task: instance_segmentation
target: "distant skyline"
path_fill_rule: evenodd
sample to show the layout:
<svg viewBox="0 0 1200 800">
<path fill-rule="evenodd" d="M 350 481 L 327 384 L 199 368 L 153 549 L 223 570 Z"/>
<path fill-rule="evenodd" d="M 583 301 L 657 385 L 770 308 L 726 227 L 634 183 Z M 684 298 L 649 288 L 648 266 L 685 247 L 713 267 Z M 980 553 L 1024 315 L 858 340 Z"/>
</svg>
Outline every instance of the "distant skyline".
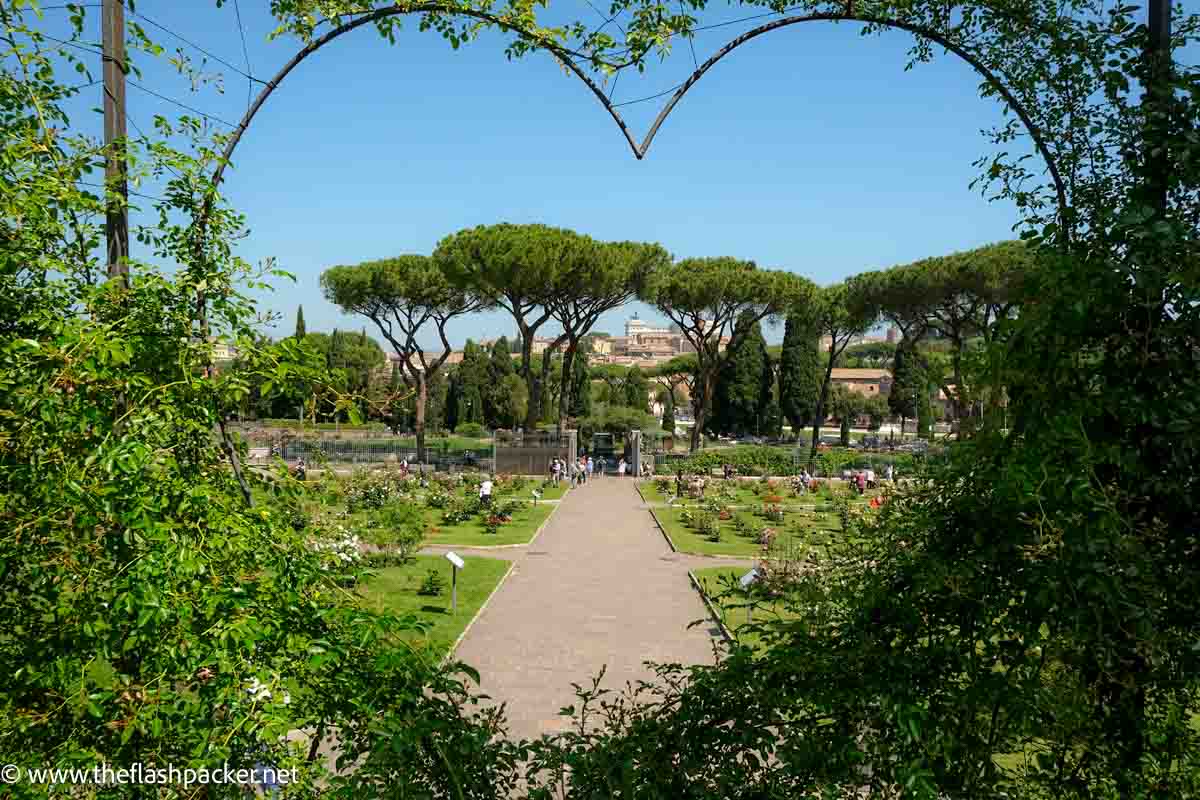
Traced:
<svg viewBox="0 0 1200 800">
<path fill-rule="evenodd" d="M 969 189 L 976 159 L 993 151 L 978 131 L 1002 119 L 999 104 L 978 97 L 978 79 L 967 66 L 948 54 L 904 72 L 911 36 L 897 31 L 864 38 L 855 24 L 807 24 L 770 33 L 741 47 L 707 74 L 681 102 L 642 161 L 635 160 L 615 125 L 582 84 L 540 53 L 509 63 L 502 53 L 505 37 L 489 33 L 457 50 L 409 20 L 392 47 L 366 27 L 330 45 L 297 68 L 263 107 L 238 148 L 223 188 L 232 204 L 245 213 L 250 233 L 236 251 L 253 264 L 272 256 L 298 280 L 260 299 L 281 318 L 272 335 L 290 335 L 297 305 L 303 304 L 310 331 L 361 330 L 365 320 L 344 314 L 323 299 L 318 280 L 327 267 L 407 253 L 430 253 L 444 236 L 476 224 L 537 222 L 570 228 L 600 239 L 659 242 L 677 257 L 729 255 L 797 272 L 824 286 L 860 272 L 1012 238 L 1017 216 L 1009 203 L 991 203 Z M 164 0 L 141 0 L 133 17 L 169 51 L 178 47 L 199 61 L 205 56 L 146 22 L 161 24 L 245 71 L 245 61 L 233 8 Z M 190 92 L 185 79 L 143 56 L 141 85 L 235 123 L 247 106 L 247 79 L 209 59 L 205 71 L 223 71 L 223 91 Z M 298 49 L 294 40 L 265 41 L 273 25 L 265 3 L 242 2 L 250 74 L 267 79 Z M 626 102 L 671 88 L 693 69 L 691 49 L 682 41 L 663 64 L 652 58 L 644 76 L 622 72 L 613 98 Z M 512 321 L 494 312 L 460 320 L 450 330 L 454 342 L 512 334 Z M 179 109 L 131 86 L 128 107 L 133 124 L 150 131 L 155 113 L 175 115 Z M 694 50 L 701 60 L 753 22 L 697 33 Z M 620 108 L 637 137 L 649 126 L 665 97 Z M 99 132 L 98 86 L 78 102 L 73 124 Z M 638 304 L 603 317 L 597 328 L 617 334 L 634 310 L 647 320 L 664 321 L 653 310 Z M 723 21 L 762 11 L 719 5 L 704 13 L 702 22 Z M 582 15 L 593 13 L 584 6 L 551 4 Z M 783 336 L 781 327 L 764 331 L 772 342 Z M 94 8 L 88 25 L 100 29 Z M 138 190 L 154 193 L 153 181 Z"/>
</svg>

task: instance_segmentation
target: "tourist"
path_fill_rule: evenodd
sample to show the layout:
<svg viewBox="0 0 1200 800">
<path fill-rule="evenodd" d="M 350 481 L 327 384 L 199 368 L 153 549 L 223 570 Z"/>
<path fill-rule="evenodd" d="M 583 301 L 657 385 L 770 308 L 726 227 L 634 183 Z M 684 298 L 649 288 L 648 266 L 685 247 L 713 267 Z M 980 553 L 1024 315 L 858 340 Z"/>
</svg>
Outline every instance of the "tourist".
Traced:
<svg viewBox="0 0 1200 800">
<path fill-rule="evenodd" d="M 623 477 L 626 472 L 626 463 L 623 457 L 618 461 L 618 467 L 617 471 L 619 477 Z"/>
<path fill-rule="evenodd" d="M 485 478 L 480 487 L 479 497 L 484 507 L 490 507 L 491 503 L 493 488 L 493 482 L 490 476 Z"/>
<path fill-rule="evenodd" d="M 892 464 L 888 464 L 886 468 L 886 478 L 889 483 L 894 481 L 894 470 Z"/>
<path fill-rule="evenodd" d="M 589 480 L 593 474 L 595 465 L 592 457 L 588 456 L 586 463 L 586 472 Z"/>
<path fill-rule="evenodd" d="M 876 488 L 876 476 L 873 468 L 868 468 L 866 471 L 866 482 L 867 488 L 873 489 Z"/>
<path fill-rule="evenodd" d="M 559 485 L 561 469 L 561 461 L 557 458 L 553 458 L 551 464 L 551 477 L 554 487 Z"/>
<path fill-rule="evenodd" d="M 732 476 L 732 466 L 726 463 L 722 466 L 723 472 L 723 476 L 726 481 L 730 480 Z"/>
<path fill-rule="evenodd" d="M 606 460 L 602 457 L 598 457 L 596 461 L 596 475 L 600 477 L 604 476 L 605 472 Z"/>
<path fill-rule="evenodd" d="M 858 491 L 860 495 L 865 493 L 866 483 L 866 475 L 861 471 L 857 471 L 855 478 L 857 485 Z"/>
<path fill-rule="evenodd" d="M 683 497 L 684 493 L 684 482 L 682 470 L 677 470 L 675 485 L 675 493 L 677 497 Z"/>
</svg>

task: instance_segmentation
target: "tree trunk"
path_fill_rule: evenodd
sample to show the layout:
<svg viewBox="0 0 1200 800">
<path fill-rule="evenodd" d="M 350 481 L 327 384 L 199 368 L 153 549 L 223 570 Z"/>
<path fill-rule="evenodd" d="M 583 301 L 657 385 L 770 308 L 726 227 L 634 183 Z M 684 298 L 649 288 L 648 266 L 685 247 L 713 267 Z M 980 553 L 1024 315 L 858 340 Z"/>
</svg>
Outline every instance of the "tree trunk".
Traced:
<svg viewBox="0 0 1200 800">
<path fill-rule="evenodd" d="M 417 393 L 415 401 L 415 432 L 418 463 L 425 463 L 425 416 L 427 397 L 427 384 L 425 372 L 421 371 L 417 377 Z"/>
<path fill-rule="evenodd" d="M 713 376 L 704 378 L 697 382 L 697 390 L 696 395 L 693 399 L 694 423 L 690 438 L 689 452 L 695 453 L 699 448 L 707 410 L 708 400 L 712 392 L 715 374 Z"/>
<path fill-rule="evenodd" d="M 820 437 L 820 430 L 824 420 L 826 403 L 829 391 L 833 366 L 832 347 L 831 348 L 830 357 L 815 410 L 809 458 L 810 465 L 815 461 Z"/>
<path fill-rule="evenodd" d="M 549 348 L 543 352 L 540 375 L 538 379 L 539 401 L 537 421 L 540 423 L 543 418 L 551 412 L 551 407 L 548 407 L 548 401 L 552 399 L 546 396 L 550 381 L 551 365 L 552 357 L 556 350 Z M 536 431 L 536 424 L 534 428 Z"/>
<path fill-rule="evenodd" d="M 525 380 L 529 394 L 525 420 L 523 426 L 526 431 L 535 431 L 537 427 L 537 422 L 541 409 L 540 387 L 533 375 L 532 368 L 532 338 L 527 327 L 521 326 L 520 331 L 522 338 L 522 376 Z"/>
<path fill-rule="evenodd" d="M 556 432 L 558 436 L 562 435 L 564 421 L 568 418 L 573 389 L 573 364 L 576 353 L 576 343 L 569 343 L 564 352 L 561 374 L 562 375 L 559 396 L 559 412 L 556 427 Z"/>
</svg>

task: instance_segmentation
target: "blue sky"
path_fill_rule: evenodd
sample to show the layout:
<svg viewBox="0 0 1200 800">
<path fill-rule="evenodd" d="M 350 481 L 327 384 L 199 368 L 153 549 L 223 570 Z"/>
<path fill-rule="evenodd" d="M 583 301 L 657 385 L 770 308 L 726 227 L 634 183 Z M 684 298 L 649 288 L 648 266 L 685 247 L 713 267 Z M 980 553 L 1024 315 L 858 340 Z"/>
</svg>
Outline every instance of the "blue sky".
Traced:
<svg viewBox="0 0 1200 800">
<path fill-rule="evenodd" d="M 506 62 L 500 35 L 487 35 L 457 51 L 410 20 L 393 47 L 365 28 L 324 48 L 294 71 L 265 105 L 240 145 L 224 189 L 235 206 L 246 213 L 252 234 L 238 249 L 251 262 L 271 256 L 298 278 L 262 300 L 284 315 L 278 334 L 290 333 L 297 304 L 303 304 L 309 330 L 359 329 L 364 323 L 323 301 L 317 279 L 325 267 L 408 252 L 430 253 L 440 238 L 463 227 L 494 222 L 538 222 L 571 228 L 599 238 L 658 241 L 677 256 L 731 255 L 799 273 L 823 285 L 859 272 L 1010 238 L 1017 215 L 1009 204 L 990 203 L 969 189 L 973 160 L 989 151 L 980 130 L 1000 118 L 999 106 L 977 97 L 978 79 L 951 55 L 903 72 L 910 37 L 902 32 L 862 38 L 856 26 L 813 23 L 775 31 L 738 48 L 694 86 L 660 131 L 646 159 L 637 162 L 613 122 L 581 83 L 541 54 Z M 244 64 L 234 7 L 205 0 L 139 0 L 136 10 L 234 64 Z M 224 68 L 225 94 L 206 89 L 194 95 L 181 77 L 147 64 L 144 84 L 234 122 L 246 107 L 246 80 Z M 240 0 L 252 74 L 268 78 L 298 47 L 292 40 L 266 41 L 272 25 L 265 0 Z M 622 74 L 614 99 L 631 100 L 674 86 L 693 68 L 690 49 L 682 42 L 665 64 L 652 61 L 644 76 Z M 463 320 L 452 330 L 452 341 L 511 333 L 513 325 L 500 313 Z M 154 114 L 179 111 L 131 86 L 128 111 L 147 130 Z M 694 45 L 700 60 L 753 22 L 699 34 Z M 639 138 L 656 114 L 662 99 L 622 108 Z M 717 4 L 702 18 L 709 22 L 741 18 L 752 11 Z M 606 317 L 598 328 L 617 334 L 632 308 Z M 201 55 L 151 26 L 146 28 L 161 44 Z M 74 122 L 98 128 L 98 119 L 82 108 Z M 586 4 L 565 8 L 595 17 Z"/>
</svg>

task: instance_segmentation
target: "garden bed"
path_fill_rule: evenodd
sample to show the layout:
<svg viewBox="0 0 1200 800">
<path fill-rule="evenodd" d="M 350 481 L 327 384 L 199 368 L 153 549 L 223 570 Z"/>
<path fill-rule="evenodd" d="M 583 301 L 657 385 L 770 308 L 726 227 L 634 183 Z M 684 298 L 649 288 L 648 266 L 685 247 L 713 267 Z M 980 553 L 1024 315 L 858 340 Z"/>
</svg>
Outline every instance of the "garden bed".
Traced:
<svg viewBox="0 0 1200 800">
<path fill-rule="evenodd" d="M 819 549 L 829 536 L 840 532 L 840 522 L 835 514 L 815 512 L 785 511 L 782 523 L 769 521 L 758 514 L 747 511 L 735 512 L 730 519 L 720 519 L 713 515 L 720 537 L 716 542 L 698 528 L 695 521 L 687 521 L 688 516 L 696 517 L 699 512 L 694 508 L 657 508 L 654 513 L 678 552 L 700 555 L 758 558 L 763 554 L 764 543 L 758 538 L 764 528 L 771 528 L 776 531 L 775 542 L 785 545 L 791 543 L 808 545 Z M 738 523 L 739 518 L 748 528 L 747 532 L 739 531 Z"/>
<path fill-rule="evenodd" d="M 458 571 L 457 612 L 451 614 L 451 564 L 444 556 L 418 555 L 406 564 L 378 569 L 374 577 L 361 589 L 366 605 L 374 610 L 400 616 L 411 615 L 429 626 L 424 633 L 415 632 L 404 638 L 415 646 L 425 650 L 432 659 L 440 659 L 448 653 L 513 565 L 507 560 L 480 557 L 464 557 L 465 567 Z M 431 569 L 439 577 L 442 587 L 440 595 L 423 595 L 418 592 Z"/>
</svg>

